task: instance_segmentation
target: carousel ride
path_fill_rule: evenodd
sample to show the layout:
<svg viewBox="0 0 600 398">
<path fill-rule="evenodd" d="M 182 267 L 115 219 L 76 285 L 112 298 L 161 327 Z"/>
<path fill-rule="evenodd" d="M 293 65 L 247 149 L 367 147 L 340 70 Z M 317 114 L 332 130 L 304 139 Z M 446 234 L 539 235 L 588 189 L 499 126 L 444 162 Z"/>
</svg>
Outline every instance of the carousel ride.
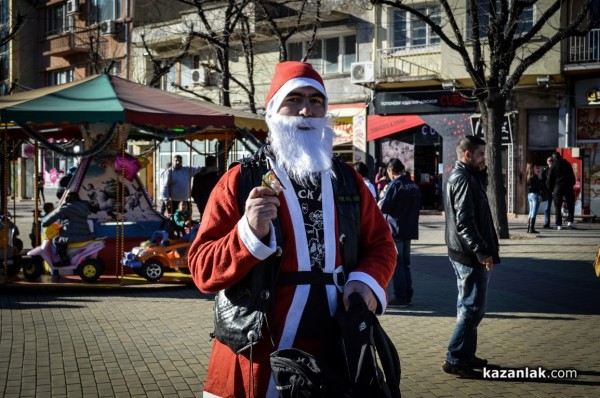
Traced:
<svg viewBox="0 0 600 398">
<path fill-rule="evenodd" d="M 39 153 L 43 150 L 50 150 L 63 157 L 77 157 L 79 164 L 57 205 L 62 205 L 68 192 L 77 192 L 80 198 L 88 202 L 92 211 L 88 221 L 95 235 L 102 239 L 102 247 L 91 255 L 83 256 L 70 266 L 84 282 L 94 282 L 104 277 L 117 278 L 123 285 L 126 275 L 140 273 L 123 262 L 124 255 L 151 237 L 155 232 L 170 228 L 168 220 L 155 209 L 155 202 L 145 186 L 152 180 L 152 171 L 156 162 L 154 152 L 164 140 L 218 140 L 224 143 L 223 164 L 227 164 L 227 151 L 235 139 L 248 138 L 256 144 L 267 135 L 263 117 L 183 97 L 107 75 L 98 75 L 76 82 L 17 94 L 0 98 L 0 135 L 7 154 L 23 143 L 33 144 L 34 152 L 34 176 L 40 172 Z M 42 274 L 54 271 L 48 260 L 33 250 L 28 255 L 23 253 L 8 222 L 3 222 L 0 242 L 5 283 L 15 276 L 22 264 L 26 281 L 39 281 L 40 263 L 46 263 Z M 2 214 L 9 214 L 8 209 L 10 156 L 5 156 L 2 165 Z M 38 247 L 44 246 L 39 207 L 34 205 L 33 220 L 33 238 Z M 132 140 L 147 142 L 149 149 L 142 154 L 131 155 L 126 149 Z M 76 151 L 64 143 L 74 139 L 83 143 L 83 150 Z M 38 178 L 34 178 L 35 203 L 40 204 Z M 145 277 L 149 282 L 160 279 Z"/>
</svg>

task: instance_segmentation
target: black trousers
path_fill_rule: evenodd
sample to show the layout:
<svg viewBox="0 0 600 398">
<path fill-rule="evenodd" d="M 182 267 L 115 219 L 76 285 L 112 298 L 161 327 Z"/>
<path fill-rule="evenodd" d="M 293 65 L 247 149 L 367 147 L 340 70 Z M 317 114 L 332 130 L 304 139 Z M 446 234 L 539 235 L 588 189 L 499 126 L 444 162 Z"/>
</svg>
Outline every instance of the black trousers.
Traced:
<svg viewBox="0 0 600 398">
<path fill-rule="evenodd" d="M 554 189 L 553 193 L 553 197 L 555 209 L 555 217 L 557 226 L 562 226 L 562 212 L 563 198 L 566 203 L 568 212 L 568 222 L 574 222 L 574 215 L 575 197 L 573 187 L 559 186 Z"/>
</svg>

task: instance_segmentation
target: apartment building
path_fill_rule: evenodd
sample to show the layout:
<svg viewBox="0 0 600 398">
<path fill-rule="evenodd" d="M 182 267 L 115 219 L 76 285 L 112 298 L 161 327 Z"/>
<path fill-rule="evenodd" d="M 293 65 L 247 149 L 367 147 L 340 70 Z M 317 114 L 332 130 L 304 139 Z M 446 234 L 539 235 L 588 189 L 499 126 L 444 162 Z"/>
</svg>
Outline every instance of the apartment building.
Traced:
<svg viewBox="0 0 600 398">
<path fill-rule="evenodd" d="M 425 207 L 436 208 L 440 206 L 439 189 L 443 174 L 451 168 L 456 158 L 454 151 L 457 138 L 465 134 L 481 134 L 477 104 L 473 99 L 473 84 L 461 58 L 427 25 L 408 12 L 393 7 L 375 7 L 373 14 L 375 54 L 371 54 L 367 42 L 365 51 L 358 54 L 359 62 L 353 65 L 351 81 L 374 90 L 365 128 L 368 142 L 373 144 L 373 156 L 383 163 L 393 157 L 401 158 L 422 189 Z M 590 35 L 557 45 L 542 58 L 527 69 L 512 92 L 508 102 L 502 136 L 502 173 L 505 178 L 507 208 L 509 213 L 525 213 L 527 205 L 524 174 L 527 161 L 542 167 L 547 156 L 558 148 L 572 161 L 583 180 L 585 175 L 585 156 L 593 163 L 592 137 L 586 136 L 587 143 L 574 131 L 593 130 L 591 126 L 577 127 L 577 119 L 589 120 L 589 115 L 596 111 L 587 109 L 592 103 L 573 102 L 573 98 L 586 101 L 581 94 L 599 85 L 591 78 L 596 70 L 593 47 L 597 42 L 594 30 Z M 579 9 L 575 3 L 564 6 L 522 50 L 524 54 L 535 49 L 556 32 L 557 27 L 566 24 Z M 541 11 L 551 2 L 541 1 L 526 9 L 519 23 L 521 32 L 528 32 L 541 16 Z M 582 182 L 584 188 L 578 211 L 588 211 L 599 184 L 596 177 Z M 430 17 L 445 29 L 450 29 L 443 12 L 435 2 L 425 2 L 417 9 Z M 465 2 L 453 11 L 463 35 L 469 38 L 470 13 Z"/>
<path fill-rule="evenodd" d="M 429 27 L 407 12 L 385 6 L 367 7 L 361 2 L 340 2 L 325 1 L 319 12 L 321 20 L 315 34 L 312 29 L 317 10 L 309 8 L 298 25 L 298 7 L 270 2 L 276 24 L 288 32 L 298 27 L 285 43 L 288 60 L 302 59 L 314 34 L 317 39 L 307 58 L 322 74 L 330 96 L 330 108 L 336 133 L 336 151 L 349 161 L 365 160 L 373 172 L 392 157 L 401 158 L 422 189 L 425 208 L 439 208 L 439 181 L 455 160 L 454 148 L 457 137 L 464 134 L 481 134 L 478 108 L 472 98 L 473 85 L 461 59 Z M 23 87 L 35 88 L 79 79 L 94 73 L 107 72 L 144 84 L 152 82 L 158 68 L 168 66 L 168 73 L 152 83 L 166 91 L 223 102 L 226 91 L 231 107 L 250 110 L 248 91 L 243 86 L 252 83 L 255 109 L 260 113 L 273 69 L 282 51 L 263 10 L 248 8 L 245 15 L 249 21 L 248 36 L 253 38 L 253 80 L 249 81 L 242 45 L 241 28 L 232 32 L 228 74 L 238 81 L 224 89 L 222 77 L 218 72 L 215 48 L 199 35 L 191 39 L 185 55 L 181 56 L 191 30 L 207 34 L 197 9 L 166 0 L 50 0 L 19 2 L 35 8 L 35 23 L 27 23 L 13 51 L 19 82 Z M 528 161 L 542 167 L 548 155 L 559 147 L 576 165 L 581 181 L 581 210 L 600 214 L 600 165 L 598 113 L 600 83 L 596 77 L 600 58 L 598 30 L 593 30 L 589 35 L 562 42 L 526 70 L 509 99 L 502 137 L 502 160 L 509 213 L 525 213 L 527 204 L 523 174 Z M 183 142 L 165 142 L 160 145 L 158 171 L 178 152 L 193 166 L 201 161 L 202 154 L 223 151 L 216 143 L 193 143 L 193 151 Z M 568 2 L 531 43 L 536 47 L 569 21 L 578 10 L 578 2 Z M 547 0 L 543 0 L 526 10 L 520 24 L 524 32 L 536 23 Z M 224 9 L 217 4 L 205 10 L 217 32 L 223 31 Z M 231 161 L 250 152 L 252 147 L 240 139 L 229 148 Z M 423 2 L 422 11 L 443 23 L 443 14 L 435 2 Z M 467 30 L 470 23 L 465 1 L 457 10 L 458 25 Z"/>
</svg>

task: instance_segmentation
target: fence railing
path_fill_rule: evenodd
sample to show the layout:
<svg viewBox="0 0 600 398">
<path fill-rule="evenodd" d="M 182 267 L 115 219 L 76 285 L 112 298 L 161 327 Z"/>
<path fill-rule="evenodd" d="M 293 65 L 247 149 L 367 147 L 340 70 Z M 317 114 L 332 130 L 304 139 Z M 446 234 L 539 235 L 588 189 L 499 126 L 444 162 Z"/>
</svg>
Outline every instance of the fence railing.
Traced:
<svg viewBox="0 0 600 398">
<path fill-rule="evenodd" d="M 54 35 L 47 38 L 46 39 L 43 44 L 43 51 L 44 55 L 66 55 L 71 53 L 84 52 L 88 51 L 89 47 L 89 32 L 78 32 L 68 31 L 58 35 Z"/>
<path fill-rule="evenodd" d="M 593 29 L 585 36 L 569 38 L 567 63 L 596 62 L 600 62 L 600 29 Z"/>
<path fill-rule="evenodd" d="M 439 45 L 433 46 L 399 47 L 387 48 L 378 50 L 378 62 L 377 79 L 382 80 L 400 78 L 417 78 L 435 75 L 439 75 L 441 71 L 441 53 Z"/>
</svg>

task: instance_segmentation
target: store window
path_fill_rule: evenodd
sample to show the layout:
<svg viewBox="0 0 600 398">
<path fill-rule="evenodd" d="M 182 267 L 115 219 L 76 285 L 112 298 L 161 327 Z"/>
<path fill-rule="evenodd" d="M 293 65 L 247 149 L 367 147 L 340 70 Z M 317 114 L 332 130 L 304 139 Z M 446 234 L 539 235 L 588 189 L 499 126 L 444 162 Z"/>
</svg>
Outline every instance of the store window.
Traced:
<svg viewBox="0 0 600 398">
<path fill-rule="evenodd" d="M 321 74 L 332 74 L 350 72 L 351 63 L 356 61 L 356 35 L 348 35 L 339 37 L 316 40 L 310 50 L 308 41 L 291 43 L 288 46 L 288 59 L 299 61 L 303 59 L 304 55 L 308 53 L 307 62 L 311 64 Z"/>
<path fill-rule="evenodd" d="M 555 108 L 551 109 L 542 109 L 528 110 L 528 150 L 553 150 L 558 147 L 558 140 L 559 118 L 558 109 Z"/>
<path fill-rule="evenodd" d="M 90 0 L 90 24 L 102 22 L 108 20 L 116 20 L 121 18 L 121 0 Z"/>
<path fill-rule="evenodd" d="M 392 23 L 392 37 L 391 39 L 393 47 L 401 47 L 405 48 L 414 47 L 432 46 L 439 45 L 440 39 L 438 35 L 434 33 L 431 27 L 414 15 L 404 10 L 393 10 L 391 19 Z M 428 16 L 439 25 L 441 22 L 440 8 L 436 6 L 423 6 L 415 8 L 420 12 Z"/>
</svg>

